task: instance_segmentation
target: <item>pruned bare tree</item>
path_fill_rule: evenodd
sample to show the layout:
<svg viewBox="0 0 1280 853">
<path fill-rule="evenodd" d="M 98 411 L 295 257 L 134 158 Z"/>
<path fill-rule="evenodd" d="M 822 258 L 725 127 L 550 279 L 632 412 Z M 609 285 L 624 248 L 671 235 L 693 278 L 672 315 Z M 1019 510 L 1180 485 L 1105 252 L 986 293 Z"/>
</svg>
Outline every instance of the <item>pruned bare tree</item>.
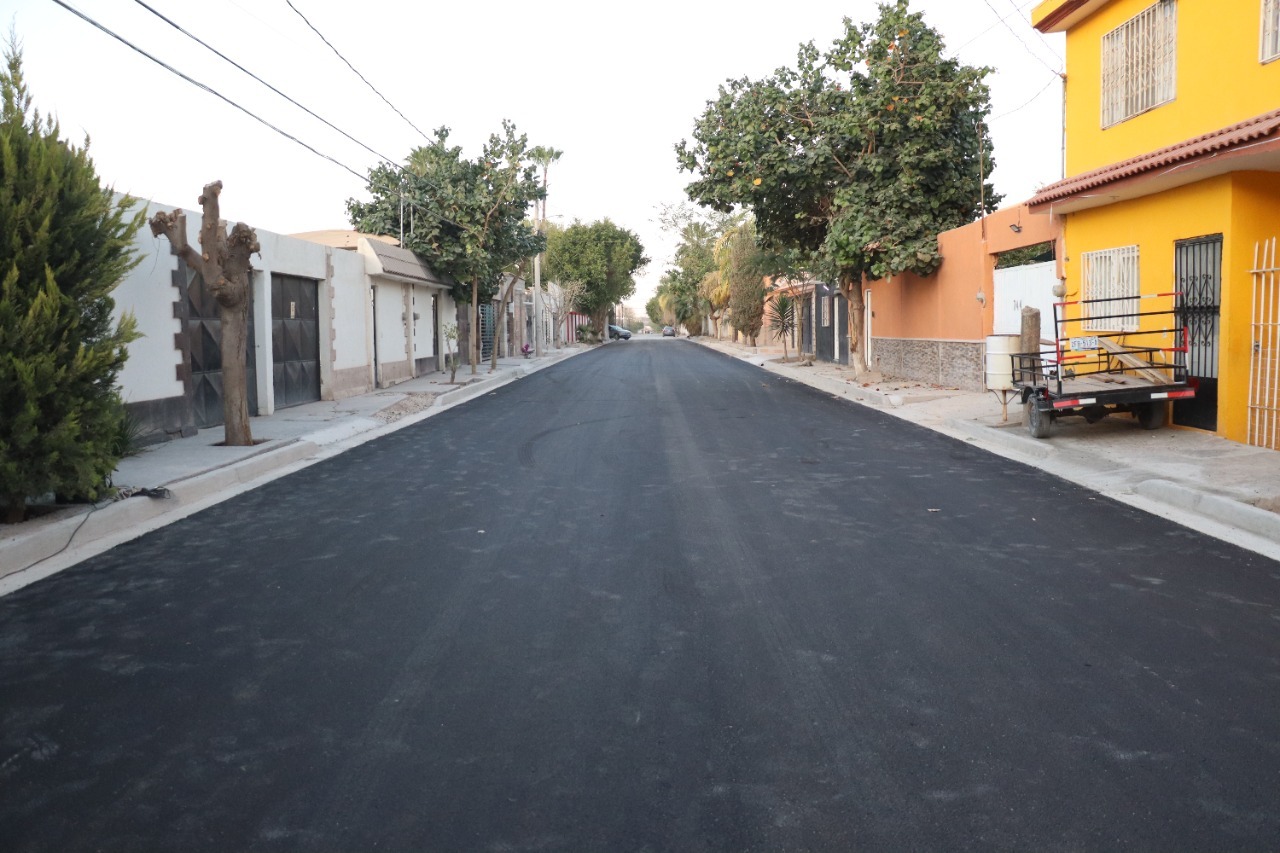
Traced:
<svg viewBox="0 0 1280 853">
<path fill-rule="evenodd" d="M 185 211 L 158 212 L 149 223 L 153 235 L 167 237 L 175 253 L 193 270 L 201 274 L 219 305 L 223 389 L 224 443 L 229 446 L 253 445 L 248 407 L 246 354 L 248 322 L 250 256 L 261 251 L 255 229 L 243 223 L 237 223 L 228 234 L 220 220 L 219 196 L 222 189 L 221 180 L 206 184 L 198 200 L 202 208 L 202 221 L 199 239 L 202 250 L 198 252 L 188 244 Z"/>
</svg>

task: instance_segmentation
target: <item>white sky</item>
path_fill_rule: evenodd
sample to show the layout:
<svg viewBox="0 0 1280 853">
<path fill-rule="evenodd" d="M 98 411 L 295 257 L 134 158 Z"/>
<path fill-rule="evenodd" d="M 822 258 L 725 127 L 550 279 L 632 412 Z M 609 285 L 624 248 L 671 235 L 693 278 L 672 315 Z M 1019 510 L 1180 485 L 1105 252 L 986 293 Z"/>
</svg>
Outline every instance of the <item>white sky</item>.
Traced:
<svg viewBox="0 0 1280 853">
<path fill-rule="evenodd" d="M 697 0 L 661 0 L 632 4 L 546 0 L 435 3 L 425 0 L 292 0 L 352 65 L 425 134 L 444 124 L 471 157 L 507 117 L 531 140 L 566 152 L 551 171 L 548 211 L 562 223 L 608 218 L 640 235 L 652 263 L 640 278 L 633 306 L 643 307 L 668 263 L 675 242 L 656 223 L 659 206 L 684 200 L 689 174 L 678 172 L 673 151 L 726 78 L 763 76 L 793 62 L 799 43 L 813 40 L 823 50 L 842 32 L 842 17 L 871 22 L 878 14 L 875 0 L 792 0 L 782 3 L 708 3 Z M 222 216 L 280 234 L 348 226 L 344 201 L 364 194 L 364 182 L 160 67 L 49 0 L 0 0 L 1 19 L 15 28 L 23 47 L 26 80 L 41 113 L 56 113 L 65 136 L 78 143 L 88 134 L 99 175 L 118 190 L 167 205 L 193 208 L 204 183 L 223 180 Z M 964 63 L 995 67 L 990 78 L 997 189 L 1011 205 L 1061 176 L 1062 36 L 1043 37 L 1026 23 L 1034 0 L 911 0 Z M 146 0 L 147 4 L 377 152 L 400 162 L 424 139 L 345 66 L 284 0 Z M 280 98 L 130 0 L 64 0 L 134 44 L 364 176 L 376 157 Z"/>
</svg>

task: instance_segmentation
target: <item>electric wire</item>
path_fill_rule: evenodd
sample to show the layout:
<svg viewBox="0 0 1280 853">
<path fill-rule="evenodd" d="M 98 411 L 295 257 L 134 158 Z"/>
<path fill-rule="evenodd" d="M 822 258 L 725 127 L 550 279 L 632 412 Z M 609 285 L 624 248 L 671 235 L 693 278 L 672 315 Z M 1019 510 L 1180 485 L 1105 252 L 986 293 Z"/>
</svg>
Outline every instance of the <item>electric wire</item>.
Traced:
<svg viewBox="0 0 1280 853">
<path fill-rule="evenodd" d="M 1044 33 L 1033 26 L 1033 31 L 1035 32 L 1039 39 L 1048 49 L 1053 50 L 1052 46 L 1049 42 Z M 1016 0 L 1007 0 L 1014 9 L 1014 14 L 1022 14 L 1023 8 L 1019 7 L 1015 1 Z"/>
<path fill-rule="evenodd" d="M 1004 25 L 1029 54 L 1042 64 L 1052 73 L 1056 76 L 1062 73 L 1059 69 L 1052 67 L 1041 55 L 1034 51 L 1031 47 L 1013 27 L 1008 22 L 1006 17 L 1002 17 L 997 9 L 992 5 L 991 0 L 984 0 L 990 11 L 999 19 L 999 23 Z"/>
<path fill-rule="evenodd" d="M 349 62 L 337 49 L 306 17 L 293 3 L 292 0 L 285 0 L 289 6 L 307 25 L 348 67 L 354 73 L 398 115 L 425 139 L 430 141 L 430 137 L 415 125 Z"/>
<path fill-rule="evenodd" d="M 1029 106 L 1043 95 L 1060 78 L 1056 78 L 1048 81 L 1038 92 L 1025 102 L 1019 106 L 999 114 L 988 119 L 988 121 L 996 121 L 1016 113 Z"/>
<path fill-rule="evenodd" d="M 382 160 L 402 175 L 408 174 L 408 170 L 397 163 L 393 159 L 386 155 L 369 147 L 355 137 L 345 131 L 320 115 L 318 115 L 298 102 L 287 95 L 274 86 L 272 86 L 267 82 L 256 74 L 245 68 L 235 60 L 231 58 L 227 54 L 221 53 L 222 52 L 201 38 L 188 31 L 173 20 L 166 17 L 151 6 L 146 4 L 144 0 L 132 0 L 141 7 L 162 20 L 171 27 L 172 27 L 198 44 L 208 50 L 222 60 L 227 61 L 228 64 L 232 65 L 245 74 L 246 74 L 254 79 L 262 85 L 267 87 L 285 100 L 286 100 L 311 117 L 314 118 L 325 125 L 325 126 L 333 129 L 339 133 L 348 140 L 354 142 L 363 149 L 370 152 L 370 153 L 380 160 Z M 427 178 L 423 178 L 419 175 L 420 180 L 434 190 L 439 192 L 443 192 L 442 188 L 440 188 L 439 184 L 432 182 Z M 456 225 L 459 229 L 463 226 L 450 219 L 446 219 L 441 217 L 442 222 L 453 225 Z M 323 38 L 325 37 L 318 31 L 316 31 L 316 34 Z M 311 27 L 311 22 L 307 22 L 307 26 Z M 356 72 L 357 76 L 360 76 L 360 72 Z M 369 81 L 365 81 L 366 85 L 369 85 Z M 396 109 L 393 105 L 391 109 Z M 301 16 L 302 12 L 297 14 Z M 296 8 L 293 12 L 297 12 Z M 337 53 L 336 49 L 333 53 Z M 412 129 L 418 130 L 416 127 Z M 306 20 L 306 17 L 301 19 Z M 315 29 L 315 26 L 310 28 Z M 328 45 L 328 42 L 324 43 Z M 346 59 L 342 60 L 346 62 Z M 354 67 L 352 70 L 356 70 Z M 361 79 L 365 79 L 363 76 Z M 372 88 L 371 84 L 369 88 Z M 292 3 L 288 5 L 292 5 Z"/>
<path fill-rule="evenodd" d="M 155 9 L 142 0 L 133 1 L 181 33 L 205 48 L 278 95 L 373 155 L 384 161 L 393 162 L 390 158 L 378 152 L 335 125 L 261 78 Z"/>
<path fill-rule="evenodd" d="M 185 81 L 211 94 L 289 140 L 305 148 L 312 153 L 340 167 L 366 184 L 370 178 L 333 157 L 322 152 L 257 115 L 219 92 L 187 75 L 147 52 L 92 18 L 61 0 L 52 0 L 58 5 Z M 379 154 L 372 152 L 403 177 L 410 174 L 406 168 Z M 465 230 L 466 226 L 446 217 L 438 216 L 437 221 Z M 423 176 L 416 176 L 417 180 L 442 193 L 442 187 Z"/>
<path fill-rule="evenodd" d="M 1004 18 L 1000 18 L 997 22 L 993 23 L 957 47 L 952 50 L 957 54 L 966 47 L 980 39 L 998 27 L 1004 22 Z M 1017 13 L 1021 14 L 1025 7 L 1033 4 L 1037 0 L 1027 0 L 1022 7 L 1015 7 Z"/>
<path fill-rule="evenodd" d="M 312 153 L 338 166 L 362 181 L 367 181 L 367 176 L 363 175 L 330 155 L 325 154 L 254 113 L 226 96 L 169 65 L 126 39 L 92 18 L 67 4 L 64 0 L 52 0 L 53 2 L 165 69 L 189 83 L 211 94 L 282 136 L 305 148 Z"/>
</svg>

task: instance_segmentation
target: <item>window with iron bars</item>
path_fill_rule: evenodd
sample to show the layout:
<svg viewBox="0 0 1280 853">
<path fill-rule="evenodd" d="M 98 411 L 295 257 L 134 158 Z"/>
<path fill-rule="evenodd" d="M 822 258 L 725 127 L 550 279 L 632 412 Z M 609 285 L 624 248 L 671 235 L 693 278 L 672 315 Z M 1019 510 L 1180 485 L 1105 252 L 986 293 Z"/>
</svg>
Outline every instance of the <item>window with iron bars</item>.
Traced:
<svg viewBox="0 0 1280 853">
<path fill-rule="evenodd" d="M 1176 31 L 1177 7 L 1176 0 L 1161 0 L 1102 37 L 1102 89 L 1101 122 L 1105 129 L 1170 101 L 1176 97 Z"/>
<path fill-rule="evenodd" d="M 1139 258 L 1138 246 L 1134 245 L 1085 253 L 1081 254 L 1084 307 L 1084 329 L 1088 331 L 1108 331 L 1133 332 L 1138 330 Z M 1108 300 L 1092 303 L 1088 300 Z"/>
<path fill-rule="evenodd" d="M 829 327 L 831 324 L 830 311 L 832 298 L 824 295 L 819 297 L 821 308 L 821 323 L 822 327 Z"/>
<path fill-rule="evenodd" d="M 1260 61 L 1264 63 L 1280 58 L 1280 0 L 1263 0 L 1262 11 L 1260 53 Z"/>
</svg>

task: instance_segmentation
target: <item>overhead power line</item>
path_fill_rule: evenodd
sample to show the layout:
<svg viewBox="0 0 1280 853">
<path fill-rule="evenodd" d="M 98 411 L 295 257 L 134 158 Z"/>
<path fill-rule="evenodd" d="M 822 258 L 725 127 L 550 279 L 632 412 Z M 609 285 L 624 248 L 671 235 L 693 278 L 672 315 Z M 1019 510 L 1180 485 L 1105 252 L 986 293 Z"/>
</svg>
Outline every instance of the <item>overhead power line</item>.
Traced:
<svg viewBox="0 0 1280 853">
<path fill-rule="evenodd" d="M 358 145 L 381 160 L 402 175 L 408 174 L 408 170 L 390 158 L 378 152 L 309 109 L 207 43 L 162 14 L 142 0 L 134 1 L 165 22 L 253 79 Z M 418 180 L 435 190 L 444 192 L 439 185 L 419 175 Z M 452 220 L 441 217 L 441 221 L 459 227 L 463 227 Z"/>
<path fill-rule="evenodd" d="M 307 25 L 348 67 L 354 73 L 398 115 L 425 139 L 430 140 L 428 136 L 415 125 L 349 62 L 337 49 L 306 17 L 293 3 L 292 0 L 285 0 L 289 6 Z"/>
<path fill-rule="evenodd" d="M 1038 92 L 1025 102 L 1019 106 L 992 117 L 988 121 L 993 122 L 1014 114 L 1029 106 L 1034 102 L 1061 78 L 1055 78 L 1048 81 Z"/>
<path fill-rule="evenodd" d="M 1050 65 L 1040 54 L 1036 52 L 1008 22 L 1006 16 L 1001 16 L 997 9 L 992 5 L 991 0 L 983 0 L 989 9 L 997 18 L 1000 24 L 1003 24 L 1030 55 L 1046 67 L 1049 71 L 1055 75 L 1060 75 L 1062 72 Z"/>
<path fill-rule="evenodd" d="M 1033 30 L 1044 45 L 1052 51 L 1052 48 L 1044 33 L 1038 29 L 1033 27 Z M 1020 15 L 1023 14 L 1023 8 L 1018 6 L 1015 0 L 1008 0 L 1014 10 L 1014 14 Z M 1025 5 L 1030 5 L 1029 3 Z"/>
<path fill-rule="evenodd" d="M 258 76 L 158 11 L 142 0 L 135 0 L 136 3 L 181 33 L 202 46 L 281 97 L 381 160 L 391 162 L 391 158 L 385 156 L 349 134 Z"/>
<path fill-rule="evenodd" d="M 171 66 L 62 0 L 52 0 L 58 5 L 188 83 L 214 96 L 280 135 L 348 172 L 362 181 L 367 181 L 370 176 L 364 175 L 333 157 L 324 153 L 285 131 L 214 89 Z M 323 119 L 204 42 L 172 22 L 139 0 L 134 0 L 171 25 L 270 89 L 375 155 L 402 176 L 412 175 L 409 170 L 365 145 Z M 439 185 L 425 176 L 413 175 L 416 180 L 440 192 L 444 191 Z M 465 226 L 447 217 L 439 216 L 439 221 L 465 230 Z"/>
<path fill-rule="evenodd" d="M 254 113 L 245 107 L 210 87 L 198 81 L 164 62 L 78 10 L 72 7 L 62 0 L 52 0 L 58 5 L 185 81 L 211 94 L 287 139 L 305 148 L 312 153 L 340 167 L 362 181 L 367 180 L 365 176 L 331 156 L 323 153 Z"/>
</svg>

